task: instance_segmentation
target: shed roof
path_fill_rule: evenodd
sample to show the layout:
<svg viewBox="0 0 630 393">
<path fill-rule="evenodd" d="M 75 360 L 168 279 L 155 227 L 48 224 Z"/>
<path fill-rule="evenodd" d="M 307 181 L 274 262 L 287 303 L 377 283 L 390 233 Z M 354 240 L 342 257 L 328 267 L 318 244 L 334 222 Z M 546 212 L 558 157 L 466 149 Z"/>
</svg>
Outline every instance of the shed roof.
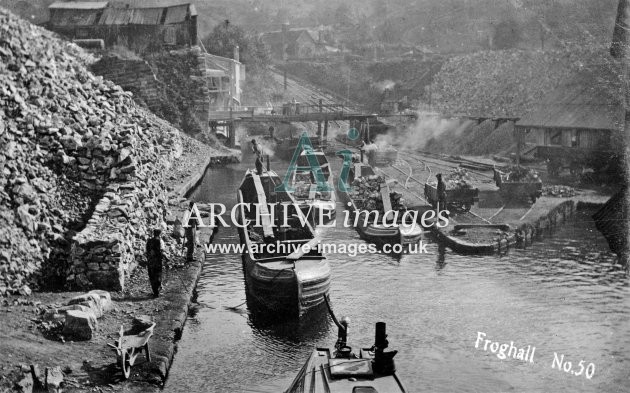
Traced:
<svg viewBox="0 0 630 393">
<path fill-rule="evenodd" d="M 102 9 L 108 6 L 108 1 L 95 2 L 83 1 L 72 1 L 70 2 L 56 2 L 50 5 L 48 9 L 62 9 L 83 10 L 87 10 Z"/>
<path fill-rule="evenodd" d="M 579 72 L 542 99 L 542 101 L 516 123 L 516 127 L 557 128 L 611 130 L 619 130 L 623 127 L 624 117 L 622 84 L 620 78 L 621 72 L 616 64 L 608 63 Z"/>
<path fill-rule="evenodd" d="M 104 10 L 103 14 L 98 22 L 101 25 L 125 25 L 129 24 L 150 25 L 160 25 L 163 9 L 159 8 L 132 9 L 122 8 L 108 8 Z"/>
<path fill-rule="evenodd" d="M 54 26 L 89 26 L 95 24 L 98 20 L 101 9 L 75 9 L 60 8 L 52 10 L 49 23 Z"/>
<path fill-rule="evenodd" d="M 192 6 L 192 3 L 190 1 L 182 0 L 110 0 L 110 4 L 114 6 L 127 6 L 130 8 L 164 8 L 176 6 L 188 5 Z"/>
<path fill-rule="evenodd" d="M 186 19 L 189 9 L 189 4 L 184 4 L 186 5 L 175 6 L 167 8 L 166 18 L 165 19 L 164 24 L 180 23 Z"/>
<path fill-rule="evenodd" d="M 185 21 L 188 16 L 197 16 L 197 11 L 193 4 L 188 2 L 166 1 L 144 1 L 115 0 L 108 2 L 91 2 L 87 1 L 55 2 L 49 8 L 55 12 L 51 15 L 51 25 L 81 25 L 85 26 L 94 24 L 105 25 L 125 25 L 129 24 L 146 25 L 154 25 L 179 23 Z M 97 12 L 103 11 L 99 19 Z"/>
</svg>

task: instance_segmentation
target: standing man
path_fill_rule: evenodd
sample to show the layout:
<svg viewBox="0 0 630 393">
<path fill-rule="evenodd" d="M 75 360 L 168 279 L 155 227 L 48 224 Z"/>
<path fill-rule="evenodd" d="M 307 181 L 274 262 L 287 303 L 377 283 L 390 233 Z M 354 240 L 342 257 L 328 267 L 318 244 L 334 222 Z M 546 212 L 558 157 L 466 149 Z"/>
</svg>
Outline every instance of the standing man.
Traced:
<svg viewBox="0 0 630 393">
<path fill-rule="evenodd" d="M 436 175 L 437 181 L 437 188 L 438 206 L 438 210 L 440 209 L 445 210 L 446 208 L 447 199 L 446 190 L 446 186 L 442 179 L 442 174 L 438 174 Z"/>
<path fill-rule="evenodd" d="M 256 139 L 252 139 L 251 144 L 252 142 L 252 150 L 255 155 L 256 155 L 255 166 L 258 175 L 262 175 L 263 171 L 263 154 L 261 146 L 257 143 Z"/>
<path fill-rule="evenodd" d="M 263 153 L 262 154 L 262 150 L 260 146 L 257 142 L 256 139 L 252 139 L 251 144 L 252 142 L 252 152 L 258 157 L 256 158 L 261 158 Z"/>
<path fill-rule="evenodd" d="M 197 227 L 198 223 L 196 219 L 192 220 L 188 219 L 188 225 L 185 229 L 185 234 L 187 253 L 187 262 L 193 261 L 195 248 L 197 243 Z M 191 201 L 189 204 L 189 209 L 188 214 L 190 215 L 193 207 L 195 203 Z"/>
<path fill-rule="evenodd" d="M 164 245 L 161 236 L 161 229 L 155 229 L 153 233 L 153 237 L 148 239 L 146 246 L 147 268 L 150 282 L 154 297 L 158 298 L 161 287 L 163 264 L 163 253 Z"/>
</svg>

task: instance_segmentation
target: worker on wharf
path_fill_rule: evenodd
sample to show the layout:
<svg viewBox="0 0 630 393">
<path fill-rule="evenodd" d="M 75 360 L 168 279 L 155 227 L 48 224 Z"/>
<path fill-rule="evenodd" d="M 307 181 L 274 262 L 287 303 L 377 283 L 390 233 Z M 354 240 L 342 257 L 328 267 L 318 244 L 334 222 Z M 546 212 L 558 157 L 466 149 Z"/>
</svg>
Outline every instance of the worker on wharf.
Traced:
<svg viewBox="0 0 630 393">
<path fill-rule="evenodd" d="M 437 180 L 437 189 L 438 205 L 438 209 L 442 209 L 442 210 L 446 209 L 447 198 L 446 189 L 446 185 L 443 181 L 442 178 L 442 174 L 438 173 L 436 176 Z"/>
<path fill-rule="evenodd" d="M 188 220 L 188 225 L 185 229 L 185 233 L 187 256 L 187 261 L 193 261 L 195 247 L 197 243 L 197 232 L 198 220 Z M 188 215 L 194 206 L 194 202 L 191 201 L 189 204 L 189 210 Z"/>
<path fill-rule="evenodd" d="M 161 289 L 163 264 L 163 256 L 164 244 L 161 237 L 162 229 L 155 229 L 153 233 L 153 237 L 148 239 L 146 245 L 147 269 L 152 290 L 154 297 L 158 297 Z"/>
</svg>

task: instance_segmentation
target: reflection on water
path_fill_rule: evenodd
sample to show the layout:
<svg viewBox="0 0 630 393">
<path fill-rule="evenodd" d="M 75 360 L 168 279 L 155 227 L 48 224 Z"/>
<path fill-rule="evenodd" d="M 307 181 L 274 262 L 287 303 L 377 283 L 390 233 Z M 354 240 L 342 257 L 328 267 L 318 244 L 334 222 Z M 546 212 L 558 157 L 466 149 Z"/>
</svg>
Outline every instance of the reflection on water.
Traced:
<svg viewBox="0 0 630 393">
<path fill-rule="evenodd" d="M 429 254 L 392 258 L 381 255 L 361 255 L 353 258 L 342 255 L 328 255 L 332 269 L 331 300 L 337 317 L 351 316 L 349 345 L 372 345 L 375 321 L 387 321 L 390 347 L 399 350 L 396 360 L 399 372 L 410 391 L 449 392 L 497 392 L 501 391 L 556 392 L 630 392 L 630 324 L 629 281 L 626 272 L 614 265 L 615 259 L 587 215 L 578 215 L 573 223 L 562 228 L 551 237 L 524 250 L 512 250 L 504 256 L 460 256 L 434 243 L 428 245 Z M 217 255 L 206 261 L 198 289 L 201 306 L 195 318 L 187 324 L 165 390 L 169 392 L 281 392 L 300 368 L 315 344 L 332 345 L 336 339 L 336 330 L 324 308 L 301 321 L 286 321 L 251 311 L 247 303 L 240 255 Z M 210 171 L 195 197 L 200 200 L 233 204 L 245 166 Z M 494 355 L 474 348 L 478 330 L 486 333 L 488 339 L 523 346 L 532 345 L 537 347 L 534 363 L 528 364 L 512 359 L 500 360 Z M 576 364 L 581 360 L 596 366 L 592 381 L 550 368 L 555 351 Z M 336 244 L 361 242 L 356 232 L 346 228 L 331 228 L 321 231 L 324 241 Z M 217 242 L 236 243 L 239 237 L 233 227 L 219 232 Z"/>
</svg>

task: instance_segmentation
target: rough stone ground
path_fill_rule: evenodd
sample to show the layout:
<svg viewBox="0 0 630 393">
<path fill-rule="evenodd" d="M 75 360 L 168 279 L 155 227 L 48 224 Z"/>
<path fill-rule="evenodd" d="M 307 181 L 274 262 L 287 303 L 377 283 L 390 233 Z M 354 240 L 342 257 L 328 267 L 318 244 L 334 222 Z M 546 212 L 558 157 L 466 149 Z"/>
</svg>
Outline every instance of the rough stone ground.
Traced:
<svg viewBox="0 0 630 393">
<path fill-rule="evenodd" d="M 198 249 L 196 262 L 184 263 L 183 252 L 167 262 L 163 284 L 165 290 L 157 300 L 152 297 L 146 268 L 138 267 L 128 280 L 123 292 L 111 292 L 114 308 L 98 320 L 98 328 L 93 340 L 83 342 L 61 341 L 55 335 L 50 339 L 45 337 L 39 329 L 37 321 L 40 310 L 52 304 L 61 304 L 82 292 L 34 292 L 31 297 L 9 296 L 0 303 L 0 361 L 0 393 L 15 391 L 15 382 L 21 375 L 20 369 L 22 365 L 38 364 L 40 368 L 60 366 L 66 375 L 65 392 L 101 391 L 106 392 L 137 392 L 158 391 L 168 370 L 176 348 L 176 341 L 181 333 L 201 268 L 202 249 Z M 114 353 L 106 344 L 115 342 L 121 325 L 129 328 L 134 316 L 149 315 L 157 324 L 150 342 L 152 359 L 150 364 L 140 355 L 128 381 L 124 381 Z M 184 155 L 168 170 L 166 187 L 173 190 L 188 179 L 197 177 L 204 172 L 209 158 L 228 156 L 232 151 L 219 151 L 183 135 Z M 182 213 L 180 206 L 173 206 L 170 213 L 176 216 Z M 176 195 L 172 195 L 173 200 L 182 200 Z"/>
</svg>

